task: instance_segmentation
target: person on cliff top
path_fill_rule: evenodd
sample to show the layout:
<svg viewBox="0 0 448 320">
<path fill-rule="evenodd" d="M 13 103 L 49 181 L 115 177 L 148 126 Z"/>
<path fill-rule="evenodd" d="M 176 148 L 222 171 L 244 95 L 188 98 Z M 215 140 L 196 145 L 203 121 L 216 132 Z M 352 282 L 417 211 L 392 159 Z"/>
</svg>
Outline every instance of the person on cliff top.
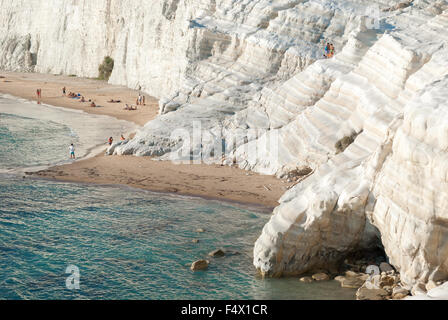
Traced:
<svg viewBox="0 0 448 320">
<path fill-rule="evenodd" d="M 331 44 L 327 43 L 324 50 L 325 52 L 324 57 L 328 58 L 330 53 L 330 45 Z"/>
<path fill-rule="evenodd" d="M 76 159 L 75 152 L 75 148 L 73 144 L 71 144 L 69 148 L 70 155 L 70 159 Z"/>
<path fill-rule="evenodd" d="M 111 146 L 113 143 L 113 137 L 110 137 L 108 140 L 109 145 Z"/>
<path fill-rule="evenodd" d="M 123 134 L 122 136 L 121 134 L 121 141 L 125 141 L 126 139 Z"/>
<path fill-rule="evenodd" d="M 333 57 L 335 53 L 335 48 L 333 44 L 330 44 L 330 57 Z"/>
</svg>

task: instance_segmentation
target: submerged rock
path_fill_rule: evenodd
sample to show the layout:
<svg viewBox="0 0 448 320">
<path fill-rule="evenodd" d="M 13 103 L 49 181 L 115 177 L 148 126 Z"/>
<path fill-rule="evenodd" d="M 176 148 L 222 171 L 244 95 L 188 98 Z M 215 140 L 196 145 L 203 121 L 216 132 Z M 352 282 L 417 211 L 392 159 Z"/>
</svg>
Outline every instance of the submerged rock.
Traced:
<svg viewBox="0 0 448 320">
<path fill-rule="evenodd" d="M 324 273 L 317 273 L 312 276 L 312 280 L 313 279 L 316 281 L 326 281 L 330 280 L 330 278 L 328 274 Z"/>
<path fill-rule="evenodd" d="M 221 249 L 218 249 L 209 253 L 209 256 L 216 258 L 223 257 L 225 256 L 225 252 Z"/>
<path fill-rule="evenodd" d="M 199 261 L 195 261 L 191 266 L 191 270 L 194 271 L 203 271 L 207 269 L 208 269 L 209 265 L 209 261 L 205 260 L 197 260 Z"/>
<path fill-rule="evenodd" d="M 298 280 L 305 283 L 310 283 L 314 282 L 314 279 L 311 277 L 302 277 Z"/>
</svg>

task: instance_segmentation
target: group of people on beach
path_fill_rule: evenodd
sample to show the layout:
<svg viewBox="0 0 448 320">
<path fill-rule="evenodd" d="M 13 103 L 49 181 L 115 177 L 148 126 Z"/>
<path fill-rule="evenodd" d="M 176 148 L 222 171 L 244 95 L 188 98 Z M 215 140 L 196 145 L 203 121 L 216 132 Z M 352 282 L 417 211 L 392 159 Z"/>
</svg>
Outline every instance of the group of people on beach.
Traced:
<svg viewBox="0 0 448 320">
<path fill-rule="evenodd" d="M 137 106 L 144 106 L 146 105 L 145 100 L 146 100 L 145 96 L 140 93 L 139 94 L 139 95 L 136 102 Z"/>
<path fill-rule="evenodd" d="M 111 147 L 114 141 L 113 137 L 111 137 L 108 139 L 108 143 Z M 126 137 L 125 139 L 124 135 L 121 135 L 120 140 L 122 141 L 126 141 Z"/>
<path fill-rule="evenodd" d="M 67 95 L 67 91 L 66 87 L 63 87 L 62 90 L 63 96 L 67 96 L 67 97 L 73 99 L 79 99 L 79 102 L 82 103 L 90 102 L 90 107 L 94 107 L 93 108 L 97 107 L 96 103 L 90 99 L 87 101 L 84 96 L 79 93 L 69 92 L 68 95 Z"/>
<path fill-rule="evenodd" d="M 65 86 L 62 89 L 63 95 L 73 99 L 78 99 L 82 103 L 89 102 L 91 103 L 90 107 L 97 107 L 97 106 L 94 101 L 93 102 L 90 98 L 87 102 L 85 98 L 85 97 L 79 93 L 77 93 L 71 92 L 67 94 L 67 90 Z M 139 93 L 139 95 L 136 101 L 136 106 L 126 104 L 124 110 L 130 111 L 134 111 L 138 110 L 138 105 L 145 106 L 146 104 L 146 100 L 145 96 Z M 107 103 L 120 103 L 123 101 L 119 100 L 111 99 Z"/>
<path fill-rule="evenodd" d="M 335 52 L 335 48 L 333 44 L 327 43 L 324 50 L 325 52 L 324 57 L 328 58 L 332 58 L 334 56 Z"/>
<path fill-rule="evenodd" d="M 73 145 L 72 143 L 69 147 L 70 159 L 75 160 L 76 160 L 75 149 L 74 143 Z M 113 137 L 110 137 L 107 143 L 110 145 L 108 146 L 112 146 L 112 145 L 114 141 Z M 126 141 L 126 139 L 123 134 L 122 134 L 120 138 L 121 141 Z"/>
<path fill-rule="evenodd" d="M 136 106 L 131 105 L 127 104 L 125 104 L 125 108 L 123 110 L 131 111 L 135 111 L 138 110 L 138 106 L 146 106 L 146 97 L 140 93 L 139 93 L 138 97 L 136 101 Z"/>
</svg>

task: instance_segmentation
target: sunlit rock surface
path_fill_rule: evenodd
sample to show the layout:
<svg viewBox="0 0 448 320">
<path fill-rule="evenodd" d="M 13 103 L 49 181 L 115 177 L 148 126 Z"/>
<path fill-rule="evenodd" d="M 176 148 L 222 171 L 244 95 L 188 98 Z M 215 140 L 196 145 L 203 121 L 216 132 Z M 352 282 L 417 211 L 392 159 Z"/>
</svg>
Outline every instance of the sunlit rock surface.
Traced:
<svg viewBox="0 0 448 320">
<path fill-rule="evenodd" d="M 320 268 L 332 268 L 351 251 L 381 245 L 406 286 L 421 287 L 429 281 L 448 280 L 448 204 L 447 200 L 448 158 L 448 66 L 446 55 L 448 44 L 448 1 L 286 0 L 215 0 L 120 1 L 116 0 L 78 1 L 0 0 L 0 65 L 3 69 L 71 74 L 94 77 L 105 55 L 111 55 L 116 63 L 110 82 L 136 88 L 160 98 L 160 116 L 140 130 L 134 139 L 109 150 L 111 154 L 161 157 L 165 160 L 208 160 L 280 177 L 305 166 L 315 172 L 286 193 L 254 247 L 254 263 L 257 269 L 266 276 L 298 274 Z M 323 47 L 327 41 L 336 46 L 336 57 L 323 59 Z"/>
</svg>

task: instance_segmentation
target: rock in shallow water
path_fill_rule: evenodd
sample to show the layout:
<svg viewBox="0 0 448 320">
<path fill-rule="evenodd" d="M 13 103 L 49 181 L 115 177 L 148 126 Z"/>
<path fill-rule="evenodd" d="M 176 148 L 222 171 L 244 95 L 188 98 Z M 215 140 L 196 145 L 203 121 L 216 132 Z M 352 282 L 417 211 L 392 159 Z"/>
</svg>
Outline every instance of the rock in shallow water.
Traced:
<svg viewBox="0 0 448 320">
<path fill-rule="evenodd" d="M 388 295 L 389 295 L 387 291 L 382 289 L 369 289 L 365 287 L 360 287 L 362 288 L 359 288 L 356 294 L 356 299 L 359 300 L 385 300 Z"/>
<path fill-rule="evenodd" d="M 326 281 L 330 280 L 330 278 L 328 274 L 324 273 L 317 273 L 312 276 L 312 280 L 313 279 L 316 281 Z"/>
<path fill-rule="evenodd" d="M 197 260 L 199 261 L 195 261 L 191 266 L 191 270 L 194 271 L 203 271 L 207 269 L 208 269 L 209 265 L 209 261 L 205 260 Z"/>
<path fill-rule="evenodd" d="M 345 278 L 341 283 L 341 287 L 344 288 L 348 288 L 357 289 L 361 287 L 364 283 L 364 282 L 362 279 L 358 278 Z"/>
<path fill-rule="evenodd" d="M 310 277 L 303 277 L 298 280 L 305 283 L 310 283 L 314 282 L 314 279 Z"/>
<path fill-rule="evenodd" d="M 222 249 L 218 249 L 209 253 L 209 256 L 212 257 L 217 258 L 226 256 L 225 255 L 225 253 Z"/>
</svg>

